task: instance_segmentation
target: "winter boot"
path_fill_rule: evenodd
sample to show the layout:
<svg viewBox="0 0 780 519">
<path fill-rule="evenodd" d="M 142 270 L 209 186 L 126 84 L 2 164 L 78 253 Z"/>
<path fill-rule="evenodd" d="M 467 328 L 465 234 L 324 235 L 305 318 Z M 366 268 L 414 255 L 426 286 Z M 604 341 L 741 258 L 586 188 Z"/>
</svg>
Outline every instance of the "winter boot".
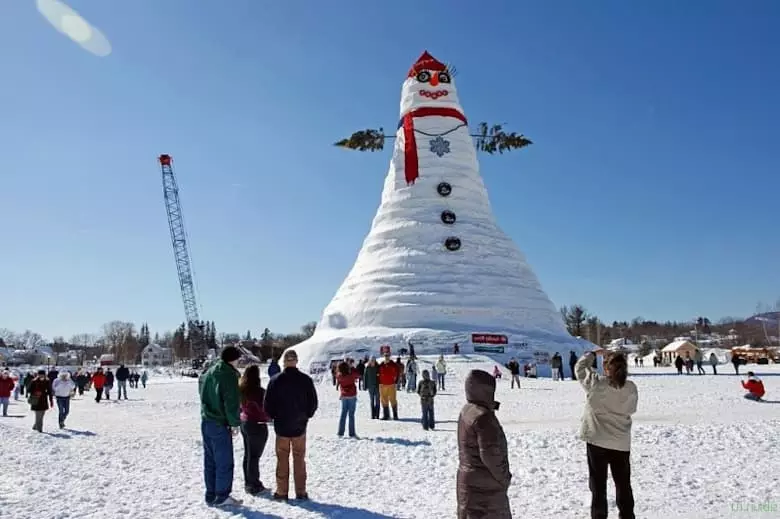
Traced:
<svg viewBox="0 0 780 519">
<path fill-rule="evenodd" d="M 387 406 L 383 407 L 383 415 L 382 420 L 389 420 L 390 418 L 390 411 L 389 407 L 385 407 Z"/>
<path fill-rule="evenodd" d="M 397 406 L 393 406 L 392 409 L 393 416 L 393 420 L 398 420 L 398 411 Z"/>
</svg>

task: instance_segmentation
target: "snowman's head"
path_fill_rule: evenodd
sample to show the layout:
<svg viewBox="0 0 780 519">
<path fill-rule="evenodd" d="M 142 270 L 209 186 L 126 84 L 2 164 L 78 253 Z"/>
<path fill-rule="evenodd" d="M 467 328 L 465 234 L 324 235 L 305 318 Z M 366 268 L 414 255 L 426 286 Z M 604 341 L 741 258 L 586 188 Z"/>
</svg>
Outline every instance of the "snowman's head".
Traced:
<svg viewBox="0 0 780 519">
<path fill-rule="evenodd" d="M 423 107 L 440 107 L 455 108 L 462 111 L 459 103 L 452 73 L 448 66 L 440 62 L 425 51 L 410 69 L 408 76 L 402 87 L 400 111 L 401 116 L 412 110 Z"/>
</svg>

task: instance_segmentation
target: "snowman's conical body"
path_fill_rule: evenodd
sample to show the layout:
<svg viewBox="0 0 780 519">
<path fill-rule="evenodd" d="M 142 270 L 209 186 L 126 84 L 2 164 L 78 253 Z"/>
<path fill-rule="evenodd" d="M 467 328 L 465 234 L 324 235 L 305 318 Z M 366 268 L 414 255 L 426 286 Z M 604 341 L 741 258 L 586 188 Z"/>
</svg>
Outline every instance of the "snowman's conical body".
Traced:
<svg viewBox="0 0 780 519">
<path fill-rule="evenodd" d="M 575 351 L 579 355 L 584 343 L 568 335 L 559 313 L 541 287 L 522 253 L 496 223 L 479 170 L 475 148 L 452 82 L 419 81 L 415 72 L 428 71 L 428 78 L 442 74 L 442 79 L 448 79 L 446 69 L 426 53 L 417 63 L 402 87 L 401 118 L 380 206 L 353 267 L 324 312 L 313 337 L 295 347 L 303 368 L 317 373 L 334 358 L 378 355 L 380 345 L 389 344 L 395 353 L 412 341 L 417 355 L 451 351 L 455 342 L 465 354 L 476 350 L 502 361 L 510 357 L 543 359 L 547 353 Z M 410 140 L 409 114 L 424 114 L 413 118 L 413 136 Z M 416 164 L 408 146 L 416 147 Z"/>
</svg>

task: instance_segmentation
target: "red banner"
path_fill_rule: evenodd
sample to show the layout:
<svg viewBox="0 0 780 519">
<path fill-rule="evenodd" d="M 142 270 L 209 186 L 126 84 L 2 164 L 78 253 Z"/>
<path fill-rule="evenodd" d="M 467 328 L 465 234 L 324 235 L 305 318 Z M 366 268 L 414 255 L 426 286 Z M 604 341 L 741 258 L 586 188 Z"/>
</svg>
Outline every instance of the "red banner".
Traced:
<svg viewBox="0 0 780 519">
<path fill-rule="evenodd" d="M 471 342 L 475 344 L 499 344 L 504 345 L 508 344 L 508 340 L 507 336 L 503 335 L 495 334 L 472 334 Z"/>
</svg>

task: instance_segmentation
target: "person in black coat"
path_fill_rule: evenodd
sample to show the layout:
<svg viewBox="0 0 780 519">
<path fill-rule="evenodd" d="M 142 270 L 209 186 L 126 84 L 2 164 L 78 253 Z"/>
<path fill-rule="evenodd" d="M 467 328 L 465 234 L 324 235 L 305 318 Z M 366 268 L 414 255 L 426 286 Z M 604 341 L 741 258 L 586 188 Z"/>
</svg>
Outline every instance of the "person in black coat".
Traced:
<svg viewBox="0 0 780 519">
<path fill-rule="evenodd" d="M 578 359 L 574 351 L 570 351 L 570 355 L 569 362 L 571 372 L 572 380 L 576 380 L 575 367 L 576 364 Z"/>
<path fill-rule="evenodd" d="M 306 440 L 306 430 L 308 422 L 314 415 L 318 407 L 318 398 L 314 384 L 311 378 L 297 369 L 298 356 L 294 350 L 287 350 L 283 358 L 284 370 L 269 382 L 266 390 L 264 407 L 266 412 L 273 421 L 276 435 L 276 444 L 275 449 L 277 457 L 276 476 L 276 489 L 273 498 L 287 501 L 289 488 L 289 457 L 292 452 L 296 499 L 303 500 L 308 499 L 306 488 L 306 466 L 305 462 Z"/>
<path fill-rule="evenodd" d="M 47 378 L 47 374 L 45 370 L 39 370 L 36 378 L 31 381 L 28 388 L 28 402 L 35 414 L 35 422 L 32 429 L 42 433 L 44 415 L 48 409 L 54 405 L 54 399 L 50 380 Z"/>
<path fill-rule="evenodd" d="M 123 393 L 126 401 L 127 399 L 127 382 L 130 377 L 130 371 L 125 365 L 120 365 L 116 372 L 116 377 L 118 388 L 118 395 L 117 399 L 121 401 Z"/>
<path fill-rule="evenodd" d="M 105 381 L 104 392 L 106 400 L 110 400 L 110 391 L 113 387 L 115 379 L 115 376 L 111 369 L 107 369 L 105 376 Z"/>
</svg>

